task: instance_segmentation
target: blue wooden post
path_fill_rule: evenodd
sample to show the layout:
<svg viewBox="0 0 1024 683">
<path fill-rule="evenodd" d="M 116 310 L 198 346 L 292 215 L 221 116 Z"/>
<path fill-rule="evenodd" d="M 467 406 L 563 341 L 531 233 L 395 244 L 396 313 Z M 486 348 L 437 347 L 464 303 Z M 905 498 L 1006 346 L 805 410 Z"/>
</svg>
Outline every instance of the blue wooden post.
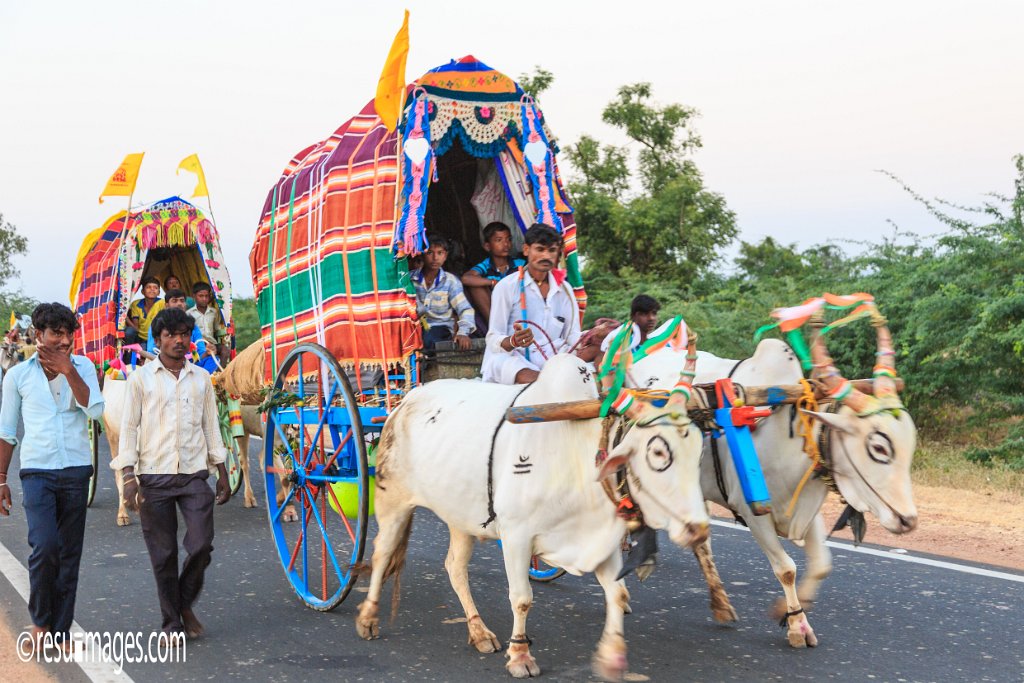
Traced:
<svg viewBox="0 0 1024 683">
<path fill-rule="evenodd" d="M 725 434 L 734 465 L 736 469 L 746 501 L 755 515 L 763 515 L 771 512 L 770 495 L 766 485 L 749 429 L 755 418 L 770 415 L 770 410 L 763 410 L 747 406 L 735 406 L 736 400 L 734 388 L 731 379 L 721 379 L 716 381 L 716 392 L 719 406 L 715 411 L 716 421 Z"/>
</svg>

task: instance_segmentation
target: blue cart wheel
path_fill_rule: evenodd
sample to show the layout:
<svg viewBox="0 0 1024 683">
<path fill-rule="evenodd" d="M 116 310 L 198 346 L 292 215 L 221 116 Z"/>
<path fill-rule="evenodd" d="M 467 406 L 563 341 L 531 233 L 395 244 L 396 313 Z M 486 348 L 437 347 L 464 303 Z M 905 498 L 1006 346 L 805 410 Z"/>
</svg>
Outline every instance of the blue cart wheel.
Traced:
<svg viewBox="0 0 1024 683">
<path fill-rule="evenodd" d="M 532 556 L 529 573 L 530 580 L 543 583 L 554 581 L 566 573 L 564 569 L 546 564 L 537 556 Z"/>
<path fill-rule="evenodd" d="M 531 558 L 529 570 L 529 579 L 535 582 L 544 583 L 553 581 L 560 577 L 566 573 L 564 569 L 547 564 L 540 559 L 539 556 L 533 555 Z M 499 538 L 498 542 L 499 548 L 502 544 Z"/>
<path fill-rule="evenodd" d="M 90 447 L 93 472 L 88 484 L 87 507 L 91 506 L 96 492 L 99 474 L 99 448 L 100 426 L 99 422 L 90 419 L 87 424 Z"/>
<path fill-rule="evenodd" d="M 298 597 L 310 608 L 328 612 L 344 600 L 355 583 L 365 547 L 369 514 L 370 486 L 366 448 L 360 414 L 348 379 L 329 351 L 317 344 L 300 344 L 287 355 L 277 376 L 267 417 L 265 445 L 265 477 L 270 528 L 286 577 Z M 285 520 L 297 516 L 297 522 Z"/>
</svg>

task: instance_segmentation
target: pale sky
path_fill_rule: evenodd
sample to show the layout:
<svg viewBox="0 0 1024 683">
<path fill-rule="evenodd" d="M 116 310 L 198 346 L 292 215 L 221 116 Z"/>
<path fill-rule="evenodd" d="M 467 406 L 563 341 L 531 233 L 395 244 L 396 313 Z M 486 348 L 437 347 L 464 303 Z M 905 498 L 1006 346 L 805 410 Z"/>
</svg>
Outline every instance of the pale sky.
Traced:
<svg viewBox="0 0 1024 683">
<path fill-rule="evenodd" d="M 174 176 L 179 160 L 197 151 L 206 170 L 217 226 L 237 294 L 252 295 L 248 253 L 267 191 L 295 152 L 328 135 L 373 97 L 380 70 L 406 6 L 411 10 L 408 78 L 467 53 L 514 77 L 538 64 L 555 73 L 555 86 L 540 100 L 550 126 L 564 145 L 587 133 L 611 143 L 623 140 L 600 121 L 601 110 L 623 83 L 651 81 L 657 101 L 682 103 L 701 110 L 696 125 L 705 145 L 696 158 L 709 188 L 722 194 L 737 214 L 743 240 L 768 237 L 807 246 L 832 238 L 872 239 L 891 234 L 890 218 L 904 230 L 932 233 L 938 225 L 878 168 L 897 173 L 922 194 L 974 205 L 988 192 L 1012 193 L 1012 155 L 1024 151 L 1024 51 L 1020 43 L 1024 2 L 876 2 L 544 2 L 540 3 L 406 2 L 124 1 L 1 1 L 0 6 L 0 211 L 29 238 L 30 254 L 17 260 L 22 280 L 8 284 L 42 300 L 65 300 L 76 251 L 84 235 L 125 204 L 122 197 L 97 205 L 97 195 L 126 152 L 147 152 L 135 198 L 137 203 L 191 191 L 193 176 Z"/>
</svg>

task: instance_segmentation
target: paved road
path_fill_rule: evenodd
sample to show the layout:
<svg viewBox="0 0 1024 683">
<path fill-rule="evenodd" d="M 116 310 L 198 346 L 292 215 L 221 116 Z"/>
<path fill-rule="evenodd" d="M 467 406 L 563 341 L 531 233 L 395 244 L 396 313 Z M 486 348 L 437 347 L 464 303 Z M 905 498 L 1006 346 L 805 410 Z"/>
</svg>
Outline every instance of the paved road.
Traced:
<svg viewBox="0 0 1024 683">
<path fill-rule="evenodd" d="M 661 566 L 644 585 L 631 579 L 634 614 L 626 618 L 631 680 L 674 681 L 852 680 L 905 681 L 1024 681 L 1024 584 L 841 550 L 835 552 L 836 568 L 810 618 L 821 643 L 815 650 L 791 651 L 783 633 L 765 614 L 781 591 L 758 548 L 744 530 L 714 527 L 714 542 L 720 570 L 742 620 L 734 627 L 721 627 L 712 621 L 699 571 L 691 555 L 662 542 Z M 126 665 L 127 674 L 137 681 L 239 680 L 244 681 L 471 681 L 507 679 L 502 655 L 481 655 L 466 645 L 465 625 L 442 565 L 447 543 L 442 524 L 427 511 L 417 512 L 397 623 L 383 623 L 383 638 L 370 643 L 356 638 L 352 617 L 362 594 L 355 592 L 333 613 L 320 614 L 303 607 L 290 591 L 272 547 L 263 509 L 244 510 L 240 498 L 217 510 L 214 559 L 198 612 L 206 625 L 208 635 L 187 645 L 187 662 L 174 665 Z M 152 576 L 138 523 L 128 528 L 115 527 L 115 492 L 111 473 L 104 470 L 96 501 L 90 511 L 76 618 L 86 631 L 151 631 L 160 626 Z M 547 680 L 591 681 L 589 661 L 603 622 L 602 593 L 593 577 L 568 577 L 536 588 L 529 629 L 535 654 Z M 470 569 L 474 590 L 487 624 L 503 639 L 510 634 L 511 617 L 498 546 L 489 542 L 478 547 Z M 15 515 L 0 523 L 0 541 L 20 560 L 28 556 L 20 488 L 14 476 Z M 6 580 L 0 580 L 0 603 L 16 626 L 28 622 L 23 602 Z M 61 680 L 87 680 L 77 668 L 69 664 L 58 669 Z"/>
</svg>

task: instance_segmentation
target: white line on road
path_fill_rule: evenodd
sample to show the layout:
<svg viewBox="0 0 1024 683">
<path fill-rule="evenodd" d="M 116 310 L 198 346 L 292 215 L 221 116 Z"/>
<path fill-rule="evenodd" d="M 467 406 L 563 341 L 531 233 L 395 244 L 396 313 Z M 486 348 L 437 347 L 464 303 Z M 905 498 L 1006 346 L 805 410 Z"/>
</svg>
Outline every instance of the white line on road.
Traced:
<svg viewBox="0 0 1024 683">
<path fill-rule="evenodd" d="M 0 543 L 0 571 L 11 584 L 27 604 L 29 597 L 29 582 L 28 571 L 3 543 Z M 133 679 L 123 671 L 119 674 L 115 673 L 115 664 L 89 661 L 87 657 L 83 657 L 81 662 L 77 663 L 87 677 L 94 683 L 133 683 Z M 85 631 L 75 620 L 71 628 L 72 633 L 81 633 L 84 637 Z"/>
<path fill-rule="evenodd" d="M 1024 575 L 1010 573 L 939 560 L 865 547 L 858 547 L 850 544 L 833 541 L 826 541 L 826 545 L 833 548 L 896 560 L 926 565 L 971 574 L 1016 582 L 1024 583 Z M 749 533 L 749 529 L 734 522 L 712 519 L 711 523 L 717 526 L 745 531 Z"/>
</svg>

